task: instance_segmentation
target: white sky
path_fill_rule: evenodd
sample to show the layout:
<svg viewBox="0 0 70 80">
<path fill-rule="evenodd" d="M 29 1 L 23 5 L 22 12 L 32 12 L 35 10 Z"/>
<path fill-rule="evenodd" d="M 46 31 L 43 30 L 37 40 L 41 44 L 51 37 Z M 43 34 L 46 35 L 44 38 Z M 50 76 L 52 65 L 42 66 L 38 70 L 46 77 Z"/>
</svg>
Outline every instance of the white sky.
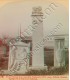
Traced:
<svg viewBox="0 0 70 80">
<path fill-rule="evenodd" d="M 43 24 L 44 22 L 43 26 L 44 30 L 44 35 L 48 34 L 58 23 L 62 23 L 63 27 L 61 27 L 61 29 L 57 31 L 57 34 L 67 34 L 68 32 L 68 26 L 69 28 L 68 21 L 68 16 L 69 18 L 68 13 L 68 3 L 66 2 L 63 1 L 65 0 L 59 0 L 59 2 L 57 1 L 56 3 L 55 0 L 43 0 L 45 1 L 38 0 L 38 2 L 36 1 L 32 2 L 31 0 L 30 1 L 26 0 L 27 1 L 23 0 L 25 1 L 20 1 L 18 2 L 17 0 L 14 2 L 10 0 L 3 0 L 3 2 L 0 2 L 0 36 L 6 35 L 13 36 L 17 36 L 18 34 L 18 30 L 20 26 L 21 23 L 22 32 L 24 32 L 24 30 L 28 28 L 28 26 L 32 24 L 31 15 L 32 11 L 32 7 L 39 6 L 41 6 L 43 10 L 44 15 L 46 15 L 46 17 L 43 21 L 44 21 Z M 53 11 L 51 13 L 48 17 L 45 12 L 46 7 L 47 9 L 48 7 L 51 3 L 54 3 L 59 6 Z"/>
</svg>

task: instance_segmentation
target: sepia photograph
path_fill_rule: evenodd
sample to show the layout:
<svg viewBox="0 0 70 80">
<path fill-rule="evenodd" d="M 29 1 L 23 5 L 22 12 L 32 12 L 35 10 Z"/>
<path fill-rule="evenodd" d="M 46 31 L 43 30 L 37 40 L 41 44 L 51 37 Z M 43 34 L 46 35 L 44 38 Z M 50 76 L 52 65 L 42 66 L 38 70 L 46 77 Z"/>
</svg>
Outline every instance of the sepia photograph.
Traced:
<svg viewBox="0 0 70 80">
<path fill-rule="evenodd" d="M 61 79 L 56 78 L 56 80 L 63 80 L 68 80 L 69 72 L 69 0 L 0 0 L 0 76 L 4 77 L 9 76 L 11 77 L 7 80 L 17 80 L 15 79 L 9 79 L 13 76 L 30 76 L 46 76 L 46 77 L 50 76 L 50 77 L 54 75 L 55 76 L 59 76 Z M 51 79 L 46 78 L 41 80 L 54 80 L 53 78 Z M 63 79 L 61 76 L 67 76 L 66 79 Z M 16 79 L 19 80 L 25 80 L 23 79 Z M 33 79 L 28 79 L 31 80 Z M 38 78 L 37 80 L 39 80 Z"/>
</svg>

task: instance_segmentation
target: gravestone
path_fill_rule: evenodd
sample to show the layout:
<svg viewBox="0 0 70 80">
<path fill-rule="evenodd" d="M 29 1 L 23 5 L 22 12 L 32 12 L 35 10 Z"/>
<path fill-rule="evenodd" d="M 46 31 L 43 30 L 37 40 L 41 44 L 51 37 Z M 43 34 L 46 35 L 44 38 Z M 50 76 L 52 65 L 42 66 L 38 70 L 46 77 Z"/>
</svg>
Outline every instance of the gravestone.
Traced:
<svg viewBox="0 0 70 80">
<path fill-rule="evenodd" d="M 30 44 L 27 44 L 21 41 L 18 41 L 13 44 L 10 43 L 9 48 L 10 46 L 9 56 L 8 69 L 8 71 L 14 74 L 21 74 L 25 73 L 28 69 L 29 65 L 29 61 L 28 56 L 30 52 Z"/>
<path fill-rule="evenodd" d="M 56 67 L 60 67 L 65 66 L 66 56 L 65 43 L 65 39 L 63 38 L 57 37 L 59 38 L 55 38 L 54 42 L 55 41 L 54 56 L 54 66 Z"/>
<path fill-rule="evenodd" d="M 43 17 L 42 8 L 40 7 L 33 7 L 32 16 L 32 21 L 33 29 L 32 42 L 32 53 L 33 51 L 32 58 L 32 67 L 36 67 L 35 68 L 37 67 L 39 68 L 42 67 L 40 68 L 44 67 L 44 47 L 43 43 L 42 44 L 42 45 L 40 43 L 40 42 L 43 42 L 43 21 Z M 41 45 L 37 45 L 39 44 L 40 44 Z"/>
</svg>

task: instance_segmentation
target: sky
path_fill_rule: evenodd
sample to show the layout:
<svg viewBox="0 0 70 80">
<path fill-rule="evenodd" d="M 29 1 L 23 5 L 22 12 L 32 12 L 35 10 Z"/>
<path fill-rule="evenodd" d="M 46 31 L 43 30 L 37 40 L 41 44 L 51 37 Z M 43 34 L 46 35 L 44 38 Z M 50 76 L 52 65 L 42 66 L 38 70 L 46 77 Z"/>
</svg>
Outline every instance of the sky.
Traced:
<svg viewBox="0 0 70 80">
<path fill-rule="evenodd" d="M 69 17 L 68 14 L 68 0 L 0 0 L 0 37 L 5 36 L 11 36 L 13 37 L 18 36 L 19 32 L 20 25 L 21 23 L 21 31 L 23 32 L 27 29 L 28 29 L 29 26 L 32 25 L 32 18 L 31 16 L 32 12 L 32 8 L 34 7 L 41 6 L 43 10 L 44 16 L 46 16 L 45 20 L 44 18 L 43 21 L 43 29 L 44 35 L 46 35 L 50 33 L 54 28 L 55 27 L 60 23 L 63 25 L 56 33 L 59 34 L 68 34 L 68 26 L 69 28 L 68 17 Z M 58 6 L 54 11 L 52 10 L 51 14 L 49 16 L 47 15 L 45 10 L 47 10 L 45 9 L 50 7 L 48 6 L 52 3 L 53 3 Z"/>
</svg>

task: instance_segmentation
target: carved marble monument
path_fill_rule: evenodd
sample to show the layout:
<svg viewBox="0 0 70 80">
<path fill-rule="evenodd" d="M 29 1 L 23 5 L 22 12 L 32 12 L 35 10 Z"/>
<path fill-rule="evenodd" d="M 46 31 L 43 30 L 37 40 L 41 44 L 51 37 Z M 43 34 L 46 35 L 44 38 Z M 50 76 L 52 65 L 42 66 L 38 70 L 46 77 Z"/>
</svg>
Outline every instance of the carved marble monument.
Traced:
<svg viewBox="0 0 70 80">
<path fill-rule="evenodd" d="M 23 42 L 19 40 L 20 41 L 18 41 L 13 44 L 10 43 L 9 47 L 10 45 L 9 58 L 8 71 L 14 74 L 21 74 L 25 73 L 28 69 L 29 65 L 29 61 L 28 57 L 27 57 L 30 52 L 30 45 Z"/>
<path fill-rule="evenodd" d="M 60 67 L 65 66 L 66 56 L 67 52 L 66 54 L 65 43 L 65 38 L 61 36 L 57 37 L 55 37 L 54 41 L 55 41 L 54 54 L 54 67 Z"/>
</svg>

